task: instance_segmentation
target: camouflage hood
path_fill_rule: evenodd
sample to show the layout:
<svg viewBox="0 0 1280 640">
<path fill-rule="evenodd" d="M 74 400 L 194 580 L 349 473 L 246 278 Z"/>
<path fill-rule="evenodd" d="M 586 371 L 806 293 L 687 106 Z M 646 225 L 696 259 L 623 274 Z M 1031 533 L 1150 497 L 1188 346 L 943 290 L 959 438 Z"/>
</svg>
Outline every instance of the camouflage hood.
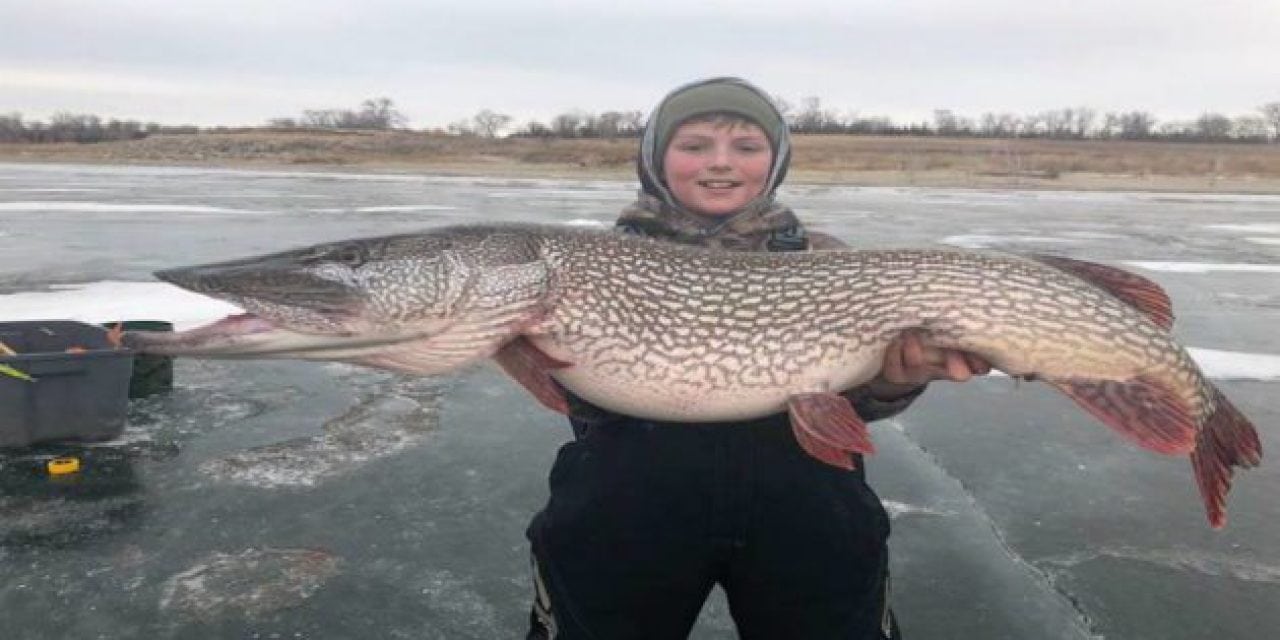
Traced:
<svg viewBox="0 0 1280 640">
<path fill-rule="evenodd" d="M 642 186 L 636 202 L 624 210 L 618 222 L 645 234 L 684 244 L 709 246 L 735 250 L 764 250 L 772 232 L 799 228 L 799 221 L 788 207 L 775 202 L 774 193 L 785 177 L 790 159 L 790 140 L 786 122 L 766 94 L 751 84 L 738 78 L 717 77 L 686 84 L 669 93 L 653 111 L 649 119 L 637 158 L 637 172 Z M 773 156 L 771 171 L 763 192 L 740 211 L 730 216 L 706 216 L 689 211 L 676 200 L 663 180 L 661 161 L 672 135 L 679 125 L 691 118 L 710 113 L 726 113 L 740 116 L 758 124 L 769 139 Z"/>
<path fill-rule="evenodd" d="M 641 191 L 636 201 L 624 209 L 618 220 L 619 226 L 632 228 L 645 235 L 678 243 L 711 247 L 737 251 L 763 251 L 775 232 L 795 231 L 802 228 L 801 223 L 790 208 L 770 198 L 759 198 L 735 215 L 721 217 L 703 216 L 668 204 L 654 195 Z"/>
</svg>

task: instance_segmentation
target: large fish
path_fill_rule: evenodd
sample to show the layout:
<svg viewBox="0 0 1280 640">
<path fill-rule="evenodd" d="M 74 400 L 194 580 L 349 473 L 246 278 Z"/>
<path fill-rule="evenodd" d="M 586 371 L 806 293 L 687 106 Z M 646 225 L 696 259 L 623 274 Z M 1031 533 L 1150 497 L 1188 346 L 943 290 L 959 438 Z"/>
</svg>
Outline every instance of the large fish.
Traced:
<svg viewBox="0 0 1280 640">
<path fill-rule="evenodd" d="M 832 465 L 851 468 L 851 454 L 874 451 L 866 426 L 839 392 L 866 382 L 879 372 L 887 344 L 905 332 L 917 332 L 926 344 L 973 352 L 1012 376 L 1045 380 L 1130 441 L 1157 453 L 1190 456 L 1211 526 L 1221 527 L 1234 468 L 1258 465 L 1262 450 L 1255 428 L 1202 373 L 1170 333 L 1173 311 L 1160 286 L 1126 271 L 1072 259 L 947 250 L 860 250 L 802 253 L 731 253 L 679 246 L 604 232 L 529 225 L 449 226 L 421 233 L 336 242 L 253 258 L 157 272 L 161 280 L 238 304 L 249 312 L 182 333 L 128 333 L 127 343 L 144 352 L 185 356 L 313 359 L 356 363 L 404 372 L 438 375 L 490 357 L 548 408 L 567 412 L 564 388 L 608 410 L 656 420 L 728 422 L 788 411 L 798 443 L 813 456 Z"/>
</svg>

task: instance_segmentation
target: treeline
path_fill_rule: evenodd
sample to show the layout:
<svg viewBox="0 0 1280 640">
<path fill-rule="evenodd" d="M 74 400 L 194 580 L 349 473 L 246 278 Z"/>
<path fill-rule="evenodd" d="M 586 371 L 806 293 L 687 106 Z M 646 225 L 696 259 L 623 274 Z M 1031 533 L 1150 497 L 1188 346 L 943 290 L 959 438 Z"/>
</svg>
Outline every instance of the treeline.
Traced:
<svg viewBox="0 0 1280 640">
<path fill-rule="evenodd" d="M 1280 140 L 1280 101 L 1258 107 L 1257 113 L 1231 117 L 1216 113 L 1206 113 L 1191 121 L 1159 121 L 1151 112 L 1137 111 L 1099 113 L 1089 107 L 1073 107 L 1026 114 L 988 112 L 976 117 L 966 116 L 947 109 L 934 110 L 932 122 L 898 123 L 885 116 L 866 117 L 823 108 L 819 98 L 807 98 L 798 109 L 783 99 L 773 97 L 793 133 L 991 138 L 1105 139 L 1259 143 Z M 599 138 L 638 136 L 643 132 L 643 112 L 607 112 L 598 115 L 574 111 L 557 116 L 546 124 L 534 120 L 509 134 L 520 137 Z M 468 128 L 468 121 L 461 121 L 448 127 L 448 133 L 467 135 L 494 135 L 491 129 Z M 487 119 L 493 121 L 493 112 L 486 110 Z"/>
<path fill-rule="evenodd" d="M 224 127 L 200 128 L 192 125 L 166 126 L 151 122 L 144 123 L 132 120 L 105 120 L 95 115 L 66 113 L 55 114 L 48 122 L 25 120 L 19 112 L 0 116 L 0 143 L 92 143 L 110 141 L 141 139 L 154 134 L 192 134 L 202 132 L 245 131 L 245 128 Z M 395 107 L 394 102 L 388 97 L 365 100 L 358 109 L 325 109 L 307 110 L 299 117 L 274 118 L 268 121 L 267 127 L 278 129 L 389 130 L 403 127 L 408 121 Z"/>
<path fill-rule="evenodd" d="M 305 110 L 300 118 L 285 117 L 268 120 L 268 127 L 290 129 L 297 128 L 370 130 L 386 130 L 404 127 L 408 119 L 396 108 L 391 98 L 382 97 L 365 100 L 358 109 L 329 109 Z"/>
<path fill-rule="evenodd" d="M 95 115 L 64 113 L 56 114 L 47 122 L 24 120 L 20 113 L 0 114 L 0 143 L 56 143 L 65 142 L 88 143 L 107 141 L 140 139 L 155 133 L 195 133 L 199 128 L 192 126 L 165 126 L 152 122 L 145 123 L 131 120 L 104 120 Z"/>
<path fill-rule="evenodd" d="M 1258 108 L 1256 113 L 1231 117 L 1216 113 L 1206 113 L 1191 121 L 1161 121 L 1147 111 L 1108 112 L 1100 114 L 1089 107 L 1071 107 L 1026 114 L 988 112 L 974 118 L 946 109 L 934 110 L 932 123 L 897 124 L 887 117 L 866 118 L 823 109 L 818 98 L 808 98 L 800 111 L 792 110 L 785 102 L 776 101 L 787 117 L 792 131 L 798 133 L 831 134 L 919 135 L 953 137 L 1160 140 L 1220 142 L 1264 142 L 1277 139 L 1280 134 L 1280 102 L 1268 103 Z"/>
<path fill-rule="evenodd" d="M 1254 143 L 1280 140 L 1280 101 L 1262 105 L 1253 113 L 1234 116 L 1208 112 L 1191 121 L 1161 121 L 1148 111 L 1099 112 L 1087 107 L 1072 107 L 1026 114 L 988 112 L 972 118 L 948 109 L 935 110 L 931 122 L 899 123 L 886 116 L 867 117 L 825 108 L 818 97 L 805 98 L 798 107 L 775 95 L 774 100 L 794 133 L 825 134 L 1001 138 L 1103 139 Z M 613 138 L 636 137 L 643 133 L 646 115 L 641 111 L 608 111 L 596 114 L 578 110 L 567 111 L 546 122 L 532 121 L 516 126 L 514 117 L 485 108 L 474 115 L 441 128 L 428 128 L 428 132 L 458 136 L 558 138 Z M 154 123 L 102 119 L 96 116 L 66 113 L 55 115 L 48 123 L 24 120 L 20 114 L 0 115 L 0 142 L 93 142 L 136 139 L 159 133 L 191 133 L 230 130 L 225 128 L 202 129 L 192 126 L 164 126 Z M 307 109 L 299 117 L 270 118 L 266 126 L 275 129 L 356 130 L 389 130 L 406 128 L 408 120 L 388 97 L 367 99 L 356 109 Z"/>
<path fill-rule="evenodd" d="M 643 133 L 646 115 L 641 111 L 608 111 L 598 114 L 575 110 L 555 116 L 549 122 L 531 121 L 509 134 L 516 137 L 557 138 L 614 138 L 637 137 Z M 464 135 L 485 135 L 492 136 L 497 133 L 491 127 L 469 126 L 473 122 L 477 124 L 481 121 L 491 122 L 500 118 L 505 125 L 514 121 L 511 117 L 485 110 L 470 121 L 459 121 L 450 125 L 447 132 Z"/>
</svg>

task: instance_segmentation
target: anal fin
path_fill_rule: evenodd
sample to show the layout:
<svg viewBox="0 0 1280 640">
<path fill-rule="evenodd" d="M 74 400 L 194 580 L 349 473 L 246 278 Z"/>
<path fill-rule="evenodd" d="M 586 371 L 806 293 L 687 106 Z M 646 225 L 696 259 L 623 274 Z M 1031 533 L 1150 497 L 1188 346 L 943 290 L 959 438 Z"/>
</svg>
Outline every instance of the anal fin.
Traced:
<svg viewBox="0 0 1280 640">
<path fill-rule="evenodd" d="M 1182 401 L 1157 383 L 1141 376 L 1127 381 L 1068 379 L 1049 380 L 1049 383 L 1070 397 L 1084 409 L 1129 440 L 1144 448 L 1167 455 L 1188 454 L 1194 449 L 1198 430 L 1194 417 Z"/>
<path fill-rule="evenodd" d="M 535 346 L 524 336 L 518 336 L 503 346 L 492 357 L 506 373 L 534 396 L 541 405 L 567 416 L 569 412 L 567 396 L 561 386 L 549 375 L 548 371 L 567 367 L 572 365 L 554 358 Z"/>
<path fill-rule="evenodd" d="M 872 454 L 875 449 L 866 425 L 843 396 L 829 392 L 795 394 L 789 398 L 788 406 L 793 432 L 798 443 L 807 453 L 821 461 L 834 466 L 850 470 L 855 467 L 851 454 Z"/>
</svg>

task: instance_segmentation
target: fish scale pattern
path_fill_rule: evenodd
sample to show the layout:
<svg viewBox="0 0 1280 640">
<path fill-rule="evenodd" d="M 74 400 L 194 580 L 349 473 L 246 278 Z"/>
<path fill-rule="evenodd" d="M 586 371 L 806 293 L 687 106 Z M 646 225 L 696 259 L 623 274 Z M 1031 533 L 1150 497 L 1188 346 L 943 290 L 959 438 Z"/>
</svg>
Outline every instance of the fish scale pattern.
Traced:
<svg viewBox="0 0 1280 640">
<path fill-rule="evenodd" d="M 632 238 L 558 232 L 541 238 L 555 278 L 552 309 L 555 338 L 573 352 L 583 354 L 606 374 L 667 380 L 701 389 L 777 387 L 795 382 L 803 373 L 849 361 L 850 353 L 883 347 L 904 330 L 921 331 L 933 344 L 978 352 L 1012 374 L 1126 380 L 1143 374 L 1174 390 L 1201 417 L 1213 412 L 1212 397 L 1188 354 L 1165 331 L 1133 307 L 1073 275 L 1031 259 L 1005 254 L 942 250 L 894 250 L 769 254 L 753 254 L 700 250 Z"/>
</svg>

